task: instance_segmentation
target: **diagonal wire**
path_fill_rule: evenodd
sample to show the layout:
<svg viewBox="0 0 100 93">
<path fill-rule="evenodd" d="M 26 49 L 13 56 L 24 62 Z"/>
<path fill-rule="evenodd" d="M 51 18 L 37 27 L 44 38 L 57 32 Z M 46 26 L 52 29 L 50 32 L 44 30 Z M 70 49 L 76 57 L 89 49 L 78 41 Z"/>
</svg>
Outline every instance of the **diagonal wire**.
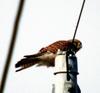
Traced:
<svg viewBox="0 0 100 93">
<path fill-rule="evenodd" d="M 8 54 L 5 65 L 3 73 L 2 78 L 0 89 L 0 93 L 3 93 L 4 91 L 5 84 L 6 82 L 9 69 L 10 63 L 11 63 L 11 59 L 13 54 L 15 43 L 18 31 L 19 23 L 21 16 L 24 4 L 25 0 L 18 0 L 20 1 L 17 13 L 14 25 L 13 30 L 12 36 L 9 48 L 8 53 Z"/>
<path fill-rule="evenodd" d="M 85 1 L 86 0 L 83 0 L 82 6 L 80 12 L 76 26 L 74 34 L 72 41 L 73 44 L 74 42 L 74 41 L 77 31 L 79 24 L 82 13 L 84 7 Z"/>
<path fill-rule="evenodd" d="M 83 1 L 80 12 L 76 26 L 75 30 L 72 41 L 72 45 L 74 42 L 74 41 L 77 31 L 79 24 L 82 13 L 84 7 L 85 1 L 86 0 L 83 0 Z M 69 71 L 68 59 L 68 55 L 69 56 L 66 52 L 66 60 L 67 64 L 66 62 L 67 66 L 66 64 L 67 68 L 67 72 L 68 70 Z M 67 79 L 69 82 L 70 78 L 69 72 L 67 74 Z"/>
</svg>

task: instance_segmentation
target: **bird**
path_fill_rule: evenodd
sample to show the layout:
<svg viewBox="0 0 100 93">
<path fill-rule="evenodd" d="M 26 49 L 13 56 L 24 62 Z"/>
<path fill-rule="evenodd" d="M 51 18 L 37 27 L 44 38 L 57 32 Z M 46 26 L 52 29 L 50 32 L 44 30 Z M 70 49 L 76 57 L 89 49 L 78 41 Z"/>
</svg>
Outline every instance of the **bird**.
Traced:
<svg viewBox="0 0 100 93">
<path fill-rule="evenodd" d="M 41 66 L 54 67 L 55 63 L 55 59 L 58 49 L 62 50 L 60 51 L 65 51 L 69 49 L 74 49 L 72 50 L 76 53 L 82 48 L 82 44 L 80 40 L 76 39 L 75 38 L 73 43 L 72 44 L 72 39 L 68 39 L 70 40 L 59 40 L 47 46 L 40 49 L 37 53 L 30 55 L 25 55 L 24 58 L 23 58 L 15 64 L 15 68 L 17 69 L 16 72 L 17 72 L 30 67 L 34 65 Z"/>
</svg>

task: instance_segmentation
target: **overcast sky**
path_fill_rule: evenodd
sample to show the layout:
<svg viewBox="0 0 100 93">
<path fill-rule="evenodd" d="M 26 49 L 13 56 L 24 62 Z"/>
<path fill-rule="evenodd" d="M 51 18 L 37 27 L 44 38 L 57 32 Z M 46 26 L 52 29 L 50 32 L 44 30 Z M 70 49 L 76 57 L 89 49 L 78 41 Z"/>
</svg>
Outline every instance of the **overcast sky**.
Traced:
<svg viewBox="0 0 100 93">
<path fill-rule="evenodd" d="M 22 17 L 20 24 L 19 31 L 13 56 L 12 59 L 8 77 L 6 85 L 5 92 L 3 93 L 51 93 L 54 75 L 53 77 L 53 68 L 39 67 L 41 68 L 32 67 L 30 68 L 17 73 L 15 72 L 15 68 L 14 66 L 16 63 L 18 61 L 25 55 L 37 53 L 39 49 L 48 45 L 58 40 L 67 40 L 72 38 L 75 28 L 79 13 L 83 0 L 26 0 Z M 86 0 L 86 1 L 83 13 L 81 19 L 76 38 L 82 41 L 83 47 L 76 55 L 78 59 L 78 70 L 80 74 L 78 76 L 78 82 L 82 93 L 100 93 L 100 61 L 100 40 L 100 1 L 98 0 Z M 19 1 L 20 0 L 0 0 L 0 80 L 2 74 L 3 68 L 5 61 L 11 35 L 14 21 Z"/>
</svg>

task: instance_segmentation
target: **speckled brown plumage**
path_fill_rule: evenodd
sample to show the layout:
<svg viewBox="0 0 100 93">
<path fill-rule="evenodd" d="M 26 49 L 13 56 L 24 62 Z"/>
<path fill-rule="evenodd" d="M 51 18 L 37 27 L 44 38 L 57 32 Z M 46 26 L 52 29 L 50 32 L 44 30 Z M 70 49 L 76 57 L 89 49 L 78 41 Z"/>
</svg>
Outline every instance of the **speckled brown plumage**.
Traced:
<svg viewBox="0 0 100 93">
<path fill-rule="evenodd" d="M 26 57 L 22 59 L 14 65 L 16 66 L 14 67 L 19 68 L 20 66 L 20 69 L 15 71 L 19 71 L 23 69 L 27 68 L 36 64 L 38 65 L 36 66 L 42 66 L 43 65 L 48 67 L 53 66 L 54 66 L 54 62 L 58 48 L 59 49 L 63 51 L 64 51 L 68 48 L 69 48 L 72 43 L 72 40 L 66 40 L 68 41 L 64 40 L 59 40 L 61 41 L 57 41 L 51 44 L 46 47 L 40 49 L 38 53 L 31 55 L 27 55 L 23 57 Z M 75 47 L 75 53 L 82 47 L 82 43 L 78 40 L 76 39 L 75 38 L 73 46 Z"/>
</svg>

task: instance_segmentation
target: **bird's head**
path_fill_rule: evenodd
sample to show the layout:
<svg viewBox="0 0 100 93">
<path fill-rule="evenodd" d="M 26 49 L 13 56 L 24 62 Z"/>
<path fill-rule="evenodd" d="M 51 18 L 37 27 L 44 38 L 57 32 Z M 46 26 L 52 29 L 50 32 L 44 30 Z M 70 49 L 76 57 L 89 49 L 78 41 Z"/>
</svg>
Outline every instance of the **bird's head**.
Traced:
<svg viewBox="0 0 100 93">
<path fill-rule="evenodd" d="M 82 48 L 82 44 L 80 40 L 76 39 L 73 41 L 71 40 L 73 39 L 67 41 L 70 43 L 69 46 L 70 49 L 74 49 L 73 50 L 75 53 Z"/>
</svg>

